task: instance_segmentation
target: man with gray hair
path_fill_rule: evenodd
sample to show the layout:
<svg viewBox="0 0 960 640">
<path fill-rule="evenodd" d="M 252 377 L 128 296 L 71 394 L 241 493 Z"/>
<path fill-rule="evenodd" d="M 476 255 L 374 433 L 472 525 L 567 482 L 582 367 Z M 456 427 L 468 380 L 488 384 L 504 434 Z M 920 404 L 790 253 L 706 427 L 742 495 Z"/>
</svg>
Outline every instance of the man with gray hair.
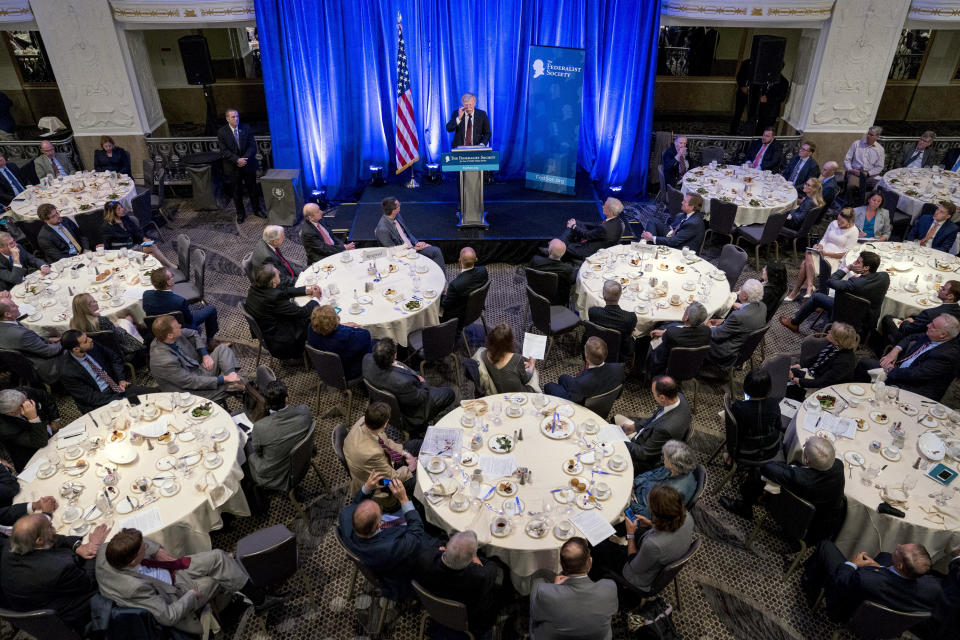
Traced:
<svg viewBox="0 0 960 640">
<path fill-rule="evenodd" d="M 711 349 L 708 355 L 707 363 L 718 369 L 727 369 L 734 364 L 742 346 L 750 334 L 764 325 L 766 318 L 766 306 L 763 302 L 763 286 L 757 279 L 748 279 L 737 294 L 737 301 L 741 303 L 740 308 L 733 311 L 724 319 L 711 319 L 706 323 L 711 329 Z"/>
<path fill-rule="evenodd" d="M 468 92 L 463 94 L 461 98 L 461 107 L 453 113 L 450 119 L 446 124 L 446 131 L 455 132 L 451 147 L 456 148 L 462 146 L 489 146 L 491 138 L 491 128 L 487 114 L 482 110 L 476 109 L 477 97 L 473 94 Z"/>
<path fill-rule="evenodd" d="M 838 188 L 836 176 L 839 166 L 837 162 L 831 160 L 825 163 L 821 168 L 821 195 L 828 209 L 836 197 Z"/>
<path fill-rule="evenodd" d="M 567 248 L 565 242 L 555 237 L 549 243 L 546 256 L 540 254 L 534 255 L 529 264 L 529 268 L 546 273 L 557 274 L 557 289 L 550 301 L 552 305 L 568 306 L 570 298 L 570 290 L 576 280 L 576 269 L 571 263 L 563 260 Z"/>
<path fill-rule="evenodd" d="M 291 288 L 296 286 L 296 280 L 299 272 L 283 254 L 280 248 L 285 240 L 285 233 L 283 227 L 278 225 L 267 225 L 262 232 L 262 239 L 258 241 L 254 249 L 251 260 L 254 273 L 258 273 L 264 264 L 270 264 L 276 267 L 281 279 L 281 288 Z"/>
<path fill-rule="evenodd" d="M 872 126 L 867 131 L 865 137 L 854 141 L 850 146 L 844 160 L 848 189 L 859 187 L 861 179 L 866 179 L 867 183 L 864 187 L 868 190 L 874 188 L 883 169 L 885 161 L 885 152 L 883 146 L 879 144 L 878 139 L 882 132 L 882 128 L 878 126 Z"/>
<path fill-rule="evenodd" d="M 709 315 L 706 309 L 700 302 L 694 301 L 685 310 L 680 323 L 671 323 L 665 327 L 656 329 L 650 332 L 650 339 L 660 341 L 655 347 L 651 342 L 652 348 L 647 358 L 646 365 L 646 370 L 649 376 L 657 376 L 663 374 L 666 370 L 670 352 L 674 347 L 693 348 L 702 347 L 710 344 L 711 332 L 710 327 L 703 325 Z"/>
<path fill-rule="evenodd" d="M 23 281 L 26 274 L 39 269 L 44 276 L 50 273 L 50 268 L 44 261 L 37 258 L 27 250 L 19 245 L 9 233 L 0 231 L 0 290 L 8 290 Z"/>
<path fill-rule="evenodd" d="M 928 168 L 934 165 L 934 157 L 932 145 L 936 138 L 936 133 L 929 130 L 922 133 L 915 144 L 905 145 L 896 166 L 904 168 Z"/>
<path fill-rule="evenodd" d="M 12 299 L 8 300 L 0 300 L 0 349 L 14 350 L 31 362 L 41 380 L 50 385 L 59 379 L 62 349 L 58 338 L 45 339 L 32 330 L 21 325 L 17 319 L 22 315 L 19 307 Z"/>
<path fill-rule="evenodd" d="M 634 352 L 634 345 L 635 341 L 633 335 L 637 322 L 636 313 L 623 310 L 618 304 L 623 291 L 621 286 L 616 280 L 606 280 L 603 285 L 602 294 L 605 303 L 604 307 L 595 306 L 588 309 L 588 317 L 590 322 L 605 328 L 616 330 L 620 335 L 620 347 L 618 357 L 608 359 L 621 362 L 630 362 Z"/>
<path fill-rule="evenodd" d="M 599 224 L 581 221 L 572 218 L 567 221 L 567 228 L 561 238 L 566 244 L 570 255 L 577 260 L 582 261 L 600 249 L 616 245 L 624 234 L 625 226 L 619 216 L 623 209 L 623 203 L 618 199 L 609 196 L 605 201 L 602 208 L 603 222 Z"/>
<path fill-rule="evenodd" d="M 681 178 L 690 167 L 690 162 L 687 156 L 687 137 L 684 135 L 676 135 L 673 144 L 664 151 L 661 158 L 661 165 L 666 183 L 674 187 L 678 187 Z M 665 186 L 661 185 L 664 190 Z"/>
<path fill-rule="evenodd" d="M 33 455 L 47 444 L 48 440 L 60 427 L 58 410 L 56 404 L 50 396 L 44 391 L 27 387 L 3 389 L 0 393 L 0 443 L 7 449 L 14 467 L 21 471 Z"/>
</svg>

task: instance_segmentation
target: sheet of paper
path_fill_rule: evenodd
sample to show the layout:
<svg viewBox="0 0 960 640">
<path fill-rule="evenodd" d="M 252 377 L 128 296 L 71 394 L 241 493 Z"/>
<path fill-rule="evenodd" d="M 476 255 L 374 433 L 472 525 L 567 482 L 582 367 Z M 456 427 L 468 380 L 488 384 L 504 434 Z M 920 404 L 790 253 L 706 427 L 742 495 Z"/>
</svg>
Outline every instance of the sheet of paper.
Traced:
<svg viewBox="0 0 960 640">
<path fill-rule="evenodd" d="M 66 427 L 60 429 L 57 433 L 57 437 L 61 439 L 70 437 L 78 434 L 82 434 L 86 432 L 86 423 L 84 422 L 78 421 Z"/>
<path fill-rule="evenodd" d="M 607 424 L 600 427 L 596 437 L 598 441 L 604 442 L 609 441 L 613 442 L 622 441 L 628 441 L 629 437 L 623 432 L 622 428 L 614 424 Z"/>
<path fill-rule="evenodd" d="M 518 466 L 514 455 L 512 453 L 503 455 L 479 455 L 478 468 L 481 469 L 485 478 L 491 480 L 512 475 L 516 470 Z"/>
<path fill-rule="evenodd" d="M 662 342 L 663 341 L 662 337 L 660 338 L 652 338 L 649 346 L 649 350 L 652 351 L 658 348 Z"/>
<path fill-rule="evenodd" d="M 785 397 L 780 403 L 781 414 L 789 419 L 793 419 L 800 406 L 800 403 L 794 400 Z"/>
<path fill-rule="evenodd" d="M 547 341 L 547 336 L 538 335 L 525 332 L 522 353 L 524 357 L 531 357 L 540 360 L 544 359 Z"/>
<path fill-rule="evenodd" d="M 451 457 L 458 455 L 462 448 L 463 429 L 459 428 L 446 428 L 435 426 L 430 426 L 427 430 L 420 451 L 420 456 L 432 456 L 443 455 Z"/>
<path fill-rule="evenodd" d="M 240 413 L 234 416 L 233 415 L 233 420 L 238 427 L 247 432 L 252 431 L 253 427 L 253 423 L 245 413 Z"/>
<path fill-rule="evenodd" d="M 37 460 L 23 469 L 18 476 L 18 478 L 21 482 L 30 483 L 36 480 L 40 464 L 40 460 Z"/>
<path fill-rule="evenodd" d="M 571 517 L 571 521 L 589 541 L 591 545 L 595 546 L 606 540 L 615 533 L 614 528 L 595 510 L 592 509 L 588 511 L 583 511 Z"/>
<path fill-rule="evenodd" d="M 163 524 L 158 509 L 154 507 L 133 512 L 134 514 L 118 522 L 114 527 L 114 531 L 118 531 L 123 528 L 135 528 L 141 531 L 145 536 L 162 528 Z"/>
<path fill-rule="evenodd" d="M 123 292 L 123 297 L 132 300 L 142 300 L 143 295 L 146 289 L 135 287 L 128 287 Z"/>
<path fill-rule="evenodd" d="M 808 412 L 804 415 L 803 428 L 808 431 L 813 432 L 820 428 L 820 424 L 824 416 L 829 415 L 819 412 Z"/>
</svg>

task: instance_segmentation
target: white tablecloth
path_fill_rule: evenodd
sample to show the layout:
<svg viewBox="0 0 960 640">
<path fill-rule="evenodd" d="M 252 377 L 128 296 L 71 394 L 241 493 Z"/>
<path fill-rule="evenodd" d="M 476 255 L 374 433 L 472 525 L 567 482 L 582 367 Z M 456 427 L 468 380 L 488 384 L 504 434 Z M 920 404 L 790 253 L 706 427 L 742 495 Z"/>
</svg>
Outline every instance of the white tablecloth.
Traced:
<svg viewBox="0 0 960 640">
<path fill-rule="evenodd" d="M 71 217 L 97 209 L 101 209 L 111 199 L 119 200 L 127 211 L 132 211 L 132 200 L 136 194 L 134 181 L 129 177 L 122 175 L 112 180 L 110 172 L 100 172 L 86 171 L 63 178 L 54 179 L 51 186 L 43 187 L 36 185 L 29 186 L 11 202 L 8 214 L 14 221 L 23 220 L 37 220 L 37 209 L 41 204 L 48 203 L 55 205 L 62 216 Z"/>
<path fill-rule="evenodd" d="M 704 213 L 709 214 L 711 198 L 727 198 L 738 206 L 734 224 L 739 226 L 765 222 L 770 215 L 794 208 L 797 200 L 796 190 L 782 175 L 759 170 L 724 164 L 720 167 L 698 167 L 687 172 L 682 180 L 682 190 L 684 194 L 696 192 L 704 198 Z"/>
<path fill-rule="evenodd" d="M 72 316 L 72 300 L 75 295 L 84 292 L 91 293 L 97 300 L 100 307 L 100 315 L 115 319 L 132 315 L 137 322 L 142 322 L 144 315 L 141 304 L 143 292 L 151 288 L 149 272 L 159 266 L 159 262 L 154 258 L 135 251 L 127 251 L 127 257 L 122 257 L 120 250 L 104 251 L 102 256 L 92 252 L 60 260 L 53 265 L 51 274 L 42 277 L 38 271 L 28 275 L 24 282 L 14 287 L 11 292 L 15 302 L 28 305 L 35 311 L 21 323 L 39 333 L 60 333 L 67 330 Z M 107 278 L 97 282 L 97 271 L 104 274 L 108 269 L 113 273 Z"/>
<path fill-rule="evenodd" d="M 818 394 L 829 394 L 837 398 L 837 406 L 842 408 L 845 400 L 861 400 L 860 406 L 842 409 L 840 417 L 864 420 L 865 430 L 856 432 L 853 439 L 839 437 L 835 443 L 837 457 L 841 458 L 849 451 L 860 453 L 866 466 L 878 468 L 886 466 L 870 486 L 861 483 L 861 468 L 855 465 L 851 474 L 848 465 L 845 491 L 848 501 L 847 517 L 836 542 L 847 557 L 864 550 L 871 556 L 881 551 L 890 551 L 899 543 L 911 542 L 925 544 L 935 563 L 960 545 L 960 496 L 952 489 L 960 485 L 956 479 L 947 489 L 954 497 L 940 508 L 929 495 L 939 493 L 944 486 L 928 476 L 927 471 L 912 469 L 919 455 L 917 447 L 918 438 L 927 431 L 939 432 L 945 442 L 960 440 L 960 425 L 931 416 L 931 427 L 919 424 L 918 420 L 927 416 L 932 408 L 940 407 L 948 416 L 950 409 L 921 396 L 901 390 L 899 404 L 887 402 L 882 406 L 872 406 L 870 400 L 875 397 L 870 385 L 848 385 L 844 384 L 823 389 L 811 395 L 807 402 L 813 404 Z M 910 490 L 906 506 L 896 506 L 907 514 L 903 519 L 877 513 L 882 491 L 877 485 L 899 490 L 907 476 L 917 477 L 916 487 Z M 786 434 L 785 443 L 790 461 L 799 462 L 803 442 L 814 433 L 802 426 L 808 411 L 806 402 L 798 411 Z M 890 425 L 899 420 L 906 433 L 905 445 L 898 460 L 892 461 L 870 450 L 870 443 L 877 440 L 883 448 L 891 444 Z M 870 414 L 885 413 L 888 423 L 879 425 Z M 936 508 L 947 514 L 943 523 L 929 512 Z M 958 463 L 945 457 L 941 462 L 957 470 Z M 850 389 L 858 386 L 865 394 L 857 397 Z M 907 407 L 911 416 L 901 406 Z"/>
<path fill-rule="evenodd" d="M 301 273 L 297 281 L 297 286 L 320 285 L 323 296 L 319 303 L 342 307 L 340 317 L 343 322 L 353 322 L 368 330 L 374 338 L 388 337 L 405 347 L 408 334 L 416 329 L 439 324 L 439 299 L 446 283 L 443 271 L 437 264 L 413 251 L 403 251 L 393 248 L 380 250 L 356 249 L 336 254 L 319 261 Z M 372 252 L 382 257 L 364 261 L 364 255 L 370 256 Z M 310 298 L 303 297 L 295 299 L 301 305 L 306 304 Z M 407 304 L 420 304 L 418 309 L 408 310 Z M 420 278 L 419 293 L 415 286 L 415 278 Z M 331 284 L 339 289 L 338 294 L 330 291 Z M 367 271 L 372 264 L 376 272 L 371 274 Z M 364 291 L 368 283 L 373 287 L 370 292 Z"/>
<path fill-rule="evenodd" d="M 611 278 L 619 280 L 624 290 L 620 305 L 624 310 L 637 312 L 638 321 L 634 335 L 647 334 L 657 323 L 680 321 L 689 302 L 696 300 L 702 302 L 711 316 L 730 309 L 733 299 L 726 276 L 709 263 L 691 253 L 692 260 L 685 259 L 680 250 L 636 244 L 618 245 L 596 253 L 583 263 L 579 271 L 575 290 L 577 307 L 581 317 L 586 318 L 588 309 L 593 306 L 603 306 L 602 289 L 604 281 Z M 657 288 L 667 287 L 666 291 L 658 293 L 650 288 L 650 277 L 658 278 Z M 679 304 L 673 306 L 668 300 L 675 294 L 680 296 Z"/>
<path fill-rule="evenodd" d="M 97 494 L 106 488 L 101 479 L 105 472 L 97 464 L 117 468 L 119 479 L 112 502 L 115 507 L 126 500 L 127 495 L 138 503 L 146 502 L 146 494 L 134 492 L 133 481 L 140 477 L 174 477 L 180 488 L 174 495 L 165 498 L 156 487 L 149 488 L 158 501 L 127 514 L 102 515 L 91 522 L 93 526 L 111 522 L 113 534 L 123 526 L 137 526 L 137 522 L 124 522 L 138 516 L 144 523 L 152 520 L 159 525 L 141 531 L 177 556 L 211 549 L 209 531 L 222 527 L 220 513 L 227 512 L 242 516 L 251 515 L 240 485 L 242 472 L 236 458 L 239 444 L 238 430 L 229 414 L 216 403 L 210 403 L 214 414 L 198 424 L 192 423 L 183 412 L 207 402 L 203 397 L 191 396 L 191 407 L 170 410 L 171 393 L 140 395 L 141 407 L 153 401 L 161 410 L 159 420 L 170 420 L 170 432 L 191 429 L 197 437 L 190 441 L 182 441 L 183 433 L 176 436 L 174 441 L 179 448 L 177 458 L 198 451 L 205 453 L 213 450 L 208 436 L 223 428 L 227 435 L 217 444 L 222 462 L 216 468 L 208 469 L 202 461 L 189 468 L 189 477 L 182 470 L 160 471 L 156 462 L 169 454 L 167 445 L 150 438 L 151 451 L 145 441 L 132 445 L 131 432 L 151 422 L 132 422 L 119 444 L 106 445 L 112 436 L 110 405 L 83 416 L 66 428 L 79 424 L 85 425 L 87 438 L 100 438 L 101 444 L 97 449 L 79 458 L 87 462 L 87 470 L 78 476 L 67 475 L 64 466 L 76 464 L 76 460 L 67 460 L 69 447 L 57 450 L 58 435 L 53 436 L 47 446 L 37 452 L 21 474 L 21 491 L 13 502 L 35 500 L 42 496 L 53 495 L 59 504 L 52 521 L 59 534 L 71 535 L 71 524 L 62 521 L 69 501 L 59 491 L 65 482 L 79 483 L 85 487 L 77 500 L 77 506 L 85 511 L 95 503 Z M 60 468 L 51 478 L 26 481 L 22 476 L 36 470 L 41 458 L 48 458 L 54 452 L 60 458 Z M 131 446 L 138 456 L 132 463 L 117 465 L 108 459 L 105 446 Z M 129 418 L 129 406 L 123 401 L 122 418 Z M 77 437 L 70 440 L 77 442 L 85 438 Z"/>
<path fill-rule="evenodd" d="M 960 205 L 960 174 L 950 171 L 942 171 L 938 172 L 931 168 L 898 168 L 885 173 L 882 178 L 881 184 L 899 195 L 898 209 L 911 215 L 911 223 L 919 214 L 924 204 L 937 202 L 941 200 L 952 200 L 955 204 Z M 953 220 L 960 219 L 960 213 Z"/>
</svg>

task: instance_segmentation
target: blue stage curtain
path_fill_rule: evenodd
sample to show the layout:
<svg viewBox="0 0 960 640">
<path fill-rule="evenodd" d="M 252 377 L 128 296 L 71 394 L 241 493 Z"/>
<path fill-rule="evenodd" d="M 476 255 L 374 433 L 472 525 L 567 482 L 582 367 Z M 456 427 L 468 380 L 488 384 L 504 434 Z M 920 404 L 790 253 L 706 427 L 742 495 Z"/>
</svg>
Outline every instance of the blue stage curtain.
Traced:
<svg viewBox="0 0 960 640">
<path fill-rule="evenodd" d="M 370 176 L 369 163 L 382 164 L 387 175 L 393 173 L 396 91 L 397 11 L 401 12 L 420 141 L 420 170 L 424 162 L 437 162 L 453 138 L 444 126 L 465 91 L 478 94 L 478 107 L 489 113 L 492 129 L 492 146 L 501 152 L 501 173 L 510 178 L 523 176 L 529 44 L 586 48 L 585 79 L 578 163 L 603 187 L 623 185 L 625 195 L 643 192 L 650 149 L 660 0 L 255 0 L 274 161 L 276 167 L 302 169 L 305 186 L 325 185 L 331 197 L 345 198 Z"/>
</svg>

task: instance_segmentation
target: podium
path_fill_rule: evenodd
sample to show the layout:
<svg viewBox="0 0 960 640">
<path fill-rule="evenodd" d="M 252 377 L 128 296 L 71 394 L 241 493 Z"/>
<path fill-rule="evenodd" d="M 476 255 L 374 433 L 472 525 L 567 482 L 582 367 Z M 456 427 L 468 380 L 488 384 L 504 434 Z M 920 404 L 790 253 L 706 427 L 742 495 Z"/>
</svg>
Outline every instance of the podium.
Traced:
<svg viewBox="0 0 960 640">
<path fill-rule="evenodd" d="M 484 187 L 483 172 L 488 171 L 495 171 L 499 169 L 499 153 L 487 147 L 460 147 L 442 155 L 442 172 L 459 172 L 459 188 L 460 210 L 458 214 L 458 228 L 487 228 L 483 191 Z"/>
</svg>

